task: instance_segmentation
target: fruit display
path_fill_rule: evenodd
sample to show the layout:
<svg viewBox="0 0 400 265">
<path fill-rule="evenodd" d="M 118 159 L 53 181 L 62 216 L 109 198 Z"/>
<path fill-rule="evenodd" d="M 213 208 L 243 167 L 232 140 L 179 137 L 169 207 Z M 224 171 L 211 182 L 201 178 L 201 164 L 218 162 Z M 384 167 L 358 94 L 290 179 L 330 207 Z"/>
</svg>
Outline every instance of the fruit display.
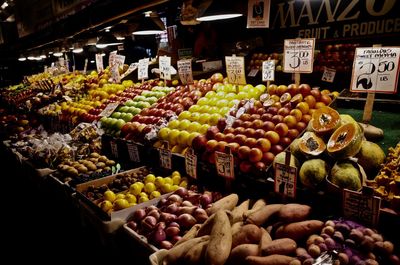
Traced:
<svg viewBox="0 0 400 265">
<path fill-rule="evenodd" d="M 246 70 L 251 71 L 252 69 L 256 69 L 261 70 L 262 68 L 263 61 L 265 61 L 269 59 L 275 61 L 275 71 L 280 72 L 282 71 L 283 58 L 283 54 L 273 53 L 269 54 L 265 53 L 254 53 L 251 57 Z"/>
<path fill-rule="evenodd" d="M 8 135 L 8 136 L 29 130 L 29 129 L 36 128 L 39 124 L 38 120 L 33 116 L 35 115 L 23 114 L 11 114 L 7 112 L 4 108 L 0 108 L 0 133 L 4 135 Z"/>
<path fill-rule="evenodd" d="M 133 214 L 131 219 L 127 221 L 127 226 L 138 234 L 143 235 L 147 238 L 147 242 L 153 245 L 157 248 L 165 249 L 169 249 L 177 242 L 188 236 L 184 234 L 190 234 L 193 230 L 197 231 L 201 224 L 205 222 L 211 214 L 210 210 L 214 202 L 218 204 L 217 200 L 221 196 L 217 193 L 207 192 L 201 193 L 181 187 L 172 194 L 166 198 L 161 199 L 158 204 L 136 210 Z"/>
<path fill-rule="evenodd" d="M 322 260 L 331 264 L 347 264 L 351 265 L 364 264 L 398 264 L 399 258 L 395 253 L 395 248 L 393 243 L 384 239 L 377 231 L 354 222 L 345 220 L 325 220 L 313 219 L 313 209 L 307 205 L 294 203 L 286 204 L 267 204 L 262 200 L 257 200 L 251 208 L 248 199 L 237 206 L 237 200 L 220 208 L 199 227 L 191 230 L 173 245 L 162 243 L 163 247 L 170 247 L 168 251 L 162 250 L 157 252 L 150 256 L 150 261 L 154 264 L 244 264 L 259 265 L 263 264 L 304 265 L 319 264 Z M 153 236 L 156 240 L 166 238 L 167 232 L 160 224 Z M 151 215 L 144 221 L 144 225 L 156 225 Z M 144 210 L 143 215 L 147 214 Z"/>
<path fill-rule="evenodd" d="M 349 44 L 337 44 L 333 45 L 329 44 L 322 48 L 320 52 L 316 57 L 314 64 L 314 72 L 323 72 L 325 67 L 332 68 L 339 72 L 343 73 L 347 73 L 351 71 L 353 63 L 355 50 L 360 44 L 353 44 L 347 43 Z"/>
</svg>

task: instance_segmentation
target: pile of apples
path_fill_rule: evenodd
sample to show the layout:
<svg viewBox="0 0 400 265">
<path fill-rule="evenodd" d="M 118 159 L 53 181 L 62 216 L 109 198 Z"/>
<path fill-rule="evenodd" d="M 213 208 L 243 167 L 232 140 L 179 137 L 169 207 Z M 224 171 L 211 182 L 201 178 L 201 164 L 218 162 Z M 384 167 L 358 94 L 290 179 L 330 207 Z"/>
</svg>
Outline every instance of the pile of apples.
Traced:
<svg viewBox="0 0 400 265">
<path fill-rule="evenodd" d="M 360 44 L 338 44 L 332 45 L 328 44 L 323 48 L 323 52 L 318 54 L 314 63 L 314 72 L 323 72 L 326 67 L 335 69 L 338 72 L 350 72 L 353 64 L 355 50 Z"/>
<path fill-rule="evenodd" d="M 269 59 L 271 60 L 275 60 L 275 70 L 278 72 L 282 71 L 282 54 L 274 53 L 269 54 L 265 53 L 254 53 L 251 58 L 248 65 L 247 70 L 247 71 L 251 71 L 253 69 L 257 69 L 261 70 L 262 68 L 263 61 L 265 61 Z"/>
</svg>

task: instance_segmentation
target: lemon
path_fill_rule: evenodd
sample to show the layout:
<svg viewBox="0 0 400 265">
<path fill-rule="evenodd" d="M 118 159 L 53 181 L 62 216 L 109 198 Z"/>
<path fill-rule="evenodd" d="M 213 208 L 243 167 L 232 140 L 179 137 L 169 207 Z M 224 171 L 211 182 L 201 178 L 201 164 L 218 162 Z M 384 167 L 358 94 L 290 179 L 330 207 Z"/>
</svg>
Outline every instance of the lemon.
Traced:
<svg viewBox="0 0 400 265">
<path fill-rule="evenodd" d="M 115 200 L 113 204 L 113 208 L 116 210 L 119 210 L 124 209 L 129 207 L 129 202 L 125 199 L 119 199 Z"/>
<path fill-rule="evenodd" d="M 114 202 L 114 201 L 116 198 L 116 196 L 114 192 L 110 190 L 106 190 L 108 191 L 105 191 L 103 195 L 104 195 L 104 199 L 110 201 L 110 202 Z"/>
<path fill-rule="evenodd" d="M 184 181 L 181 181 L 179 185 L 180 187 L 187 188 L 188 184 L 186 180 L 182 180 Z"/>
<path fill-rule="evenodd" d="M 172 180 L 174 185 L 178 185 L 181 181 L 181 176 L 179 175 L 172 175 Z"/>
<path fill-rule="evenodd" d="M 150 183 L 148 182 L 154 183 L 156 179 L 156 178 L 154 174 L 148 174 L 145 178 L 145 180 L 144 178 L 145 183 Z"/>
<path fill-rule="evenodd" d="M 171 177 L 165 177 L 164 179 L 164 183 L 167 184 L 173 185 L 173 181 Z"/>
<path fill-rule="evenodd" d="M 150 199 L 147 197 L 143 196 L 139 198 L 139 203 L 142 203 L 147 201 Z"/>
<path fill-rule="evenodd" d="M 172 185 L 172 188 L 171 186 L 172 191 L 175 191 L 181 187 L 178 185 Z"/>
<path fill-rule="evenodd" d="M 130 204 L 138 202 L 137 201 L 137 199 L 135 195 L 130 194 L 126 194 L 125 198 Z"/>
<path fill-rule="evenodd" d="M 162 187 L 162 186 L 165 182 L 164 183 L 164 178 L 159 176 L 157 178 L 156 176 L 155 182 L 154 182 L 157 187 Z"/>
<path fill-rule="evenodd" d="M 172 185 L 168 183 L 165 183 L 162 187 L 162 191 L 165 193 L 173 192 L 172 191 Z"/>
<path fill-rule="evenodd" d="M 131 185 L 129 189 L 129 192 L 134 195 L 139 195 L 142 189 L 142 187 L 136 183 L 135 183 Z"/>
<path fill-rule="evenodd" d="M 139 195 L 139 197 L 148 197 L 148 194 L 144 192 L 141 192 Z"/>
<path fill-rule="evenodd" d="M 171 175 L 172 177 L 175 176 L 181 176 L 180 172 L 178 171 L 173 171 Z"/>
<path fill-rule="evenodd" d="M 136 185 L 137 183 L 142 190 L 144 186 L 144 183 L 142 182 L 136 182 Z"/>
<path fill-rule="evenodd" d="M 118 195 L 117 193 L 115 200 L 120 199 L 125 199 L 125 194 L 119 193 Z"/>
<path fill-rule="evenodd" d="M 144 191 L 148 194 L 149 194 L 156 190 L 156 187 L 154 183 L 150 182 L 149 182 L 145 184 Z"/>
<path fill-rule="evenodd" d="M 161 194 L 159 191 L 153 191 L 152 193 L 151 191 L 150 198 L 151 199 L 156 198 L 162 195 Z"/>
<path fill-rule="evenodd" d="M 108 212 L 111 208 L 112 210 L 113 205 L 111 201 L 106 200 L 102 201 L 100 204 L 99 202 L 99 206 L 104 212 Z"/>
</svg>

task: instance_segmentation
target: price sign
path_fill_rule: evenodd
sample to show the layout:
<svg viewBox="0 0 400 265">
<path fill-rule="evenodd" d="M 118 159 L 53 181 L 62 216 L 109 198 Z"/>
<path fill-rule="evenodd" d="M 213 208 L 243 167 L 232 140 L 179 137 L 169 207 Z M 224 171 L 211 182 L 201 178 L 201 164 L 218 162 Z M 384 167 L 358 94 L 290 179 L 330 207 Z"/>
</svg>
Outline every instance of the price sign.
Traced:
<svg viewBox="0 0 400 265">
<path fill-rule="evenodd" d="M 234 56 L 226 56 L 225 58 L 226 68 L 228 80 L 229 83 L 239 85 L 245 85 L 246 83 L 245 73 L 244 64 L 244 57 Z"/>
<path fill-rule="evenodd" d="M 171 80 L 171 68 L 170 70 L 171 62 L 171 57 L 166 56 L 162 56 L 160 57 L 159 58 L 160 78 L 163 79 L 167 80 Z"/>
<path fill-rule="evenodd" d="M 127 147 L 129 155 L 130 160 L 134 162 L 139 163 L 140 161 L 140 157 L 137 145 L 135 143 L 127 141 Z"/>
<path fill-rule="evenodd" d="M 380 209 L 381 199 L 375 196 L 369 195 L 364 194 L 360 192 L 344 189 L 343 194 L 343 211 L 344 217 L 354 220 L 361 221 L 367 224 L 372 225 L 376 225 L 378 222 Z"/>
<path fill-rule="evenodd" d="M 400 47 L 378 47 L 372 48 L 357 48 L 355 53 L 351 83 L 350 88 L 351 92 L 366 92 L 389 93 L 397 94 L 397 86 L 399 71 L 398 66 L 400 62 Z"/>
<path fill-rule="evenodd" d="M 86 74 L 87 70 L 88 60 L 86 57 L 84 65 L 83 73 Z"/>
<path fill-rule="evenodd" d="M 262 81 L 266 82 L 269 81 L 274 81 L 275 69 L 275 61 L 273 60 L 266 60 L 268 61 L 263 61 L 262 68 Z"/>
<path fill-rule="evenodd" d="M 298 168 L 290 166 L 284 164 L 276 163 L 275 166 L 274 190 L 275 192 L 291 198 L 295 198 L 296 194 L 297 169 Z"/>
<path fill-rule="evenodd" d="M 108 64 L 110 68 L 112 68 L 114 64 L 115 60 L 115 56 L 117 55 L 117 51 L 112 51 L 111 53 L 110 51 L 109 58 L 109 64 Z"/>
<path fill-rule="evenodd" d="M 286 39 L 284 42 L 284 64 L 283 71 L 287 73 L 312 73 L 313 69 L 313 62 L 315 43 L 315 39 L 313 38 L 311 39 Z"/>
<path fill-rule="evenodd" d="M 159 151 L 160 164 L 162 168 L 169 169 L 173 168 L 172 167 L 172 158 L 171 160 L 172 155 L 170 150 L 166 148 L 160 148 Z"/>
<path fill-rule="evenodd" d="M 122 79 L 127 76 L 131 73 L 138 68 L 138 63 L 134 63 L 130 64 L 130 65 L 127 71 L 121 75 L 121 79 Z"/>
<path fill-rule="evenodd" d="M 234 177 L 234 164 L 233 155 L 220 152 L 215 152 L 216 163 L 216 167 L 218 175 L 219 175 L 226 178 L 233 179 Z"/>
<path fill-rule="evenodd" d="M 252 69 L 248 74 L 249 77 L 254 77 L 258 74 L 259 70 L 257 69 Z"/>
<path fill-rule="evenodd" d="M 336 73 L 336 70 L 332 68 L 324 67 L 324 70 L 321 80 L 327 82 L 333 83 Z"/>
<path fill-rule="evenodd" d="M 116 158 L 118 158 L 118 148 L 117 143 L 113 140 L 111 140 L 110 143 L 111 151 L 112 155 Z"/>
<path fill-rule="evenodd" d="M 149 58 L 139 59 L 138 70 L 138 79 L 141 80 L 148 79 L 148 74 Z"/>
<path fill-rule="evenodd" d="M 109 117 L 119 105 L 118 101 L 113 103 L 109 103 L 99 115 L 99 116 L 104 117 Z"/>
<path fill-rule="evenodd" d="M 103 58 L 101 54 L 96 54 L 95 57 L 97 72 L 99 73 L 104 70 L 103 62 Z"/>
<path fill-rule="evenodd" d="M 186 85 L 187 84 L 192 84 L 193 82 L 192 66 L 192 62 L 190 59 L 186 59 L 184 60 L 179 60 L 177 63 L 179 76 L 182 83 L 182 84 Z"/>
<path fill-rule="evenodd" d="M 197 156 L 196 156 L 191 148 L 189 148 L 185 154 L 185 166 L 186 172 L 187 174 L 195 179 L 197 179 Z"/>
</svg>

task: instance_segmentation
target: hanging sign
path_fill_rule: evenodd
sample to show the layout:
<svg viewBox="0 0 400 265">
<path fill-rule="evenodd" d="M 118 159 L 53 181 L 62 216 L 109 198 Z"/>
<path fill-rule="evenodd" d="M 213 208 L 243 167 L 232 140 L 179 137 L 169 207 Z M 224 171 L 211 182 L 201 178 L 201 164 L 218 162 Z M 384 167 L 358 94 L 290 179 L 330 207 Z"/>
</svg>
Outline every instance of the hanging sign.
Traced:
<svg viewBox="0 0 400 265">
<path fill-rule="evenodd" d="M 265 82 L 270 81 L 274 81 L 275 73 L 275 61 L 273 60 L 266 60 L 268 61 L 263 61 L 262 68 L 262 81 Z"/>
<path fill-rule="evenodd" d="M 103 58 L 101 54 L 96 54 L 95 57 L 97 72 L 99 73 L 103 71 L 104 69 L 103 62 Z"/>
<path fill-rule="evenodd" d="M 171 68 L 170 70 L 171 62 L 171 57 L 167 56 L 160 56 L 159 59 L 160 77 L 160 79 L 169 80 L 171 80 Z"/>
<path fill-rule="evenodd" d="M 103 110 L 99 115 L 99 116 L 104 117 L 109 117 L 115 110 L 119 105 L 119 103 L 117 102 L 112 102 L 114 103 L 109 103 Z"/>
<path fill-rule="evenodd" d="M 193 149 L 190 148 L 186 151 L 185 156 L 185 165 L 186 173 L 190 176 L 195 179 L 197 179 L 197 156 L 194 154 Z"/>
<path fill-rule="evenodd" d="M 232 154 L 228 154 L 216 151 L 215 153 L 216 167 L 218 175 L 229 179 L 233 179 L 234 177 L 234 161 L 233 156 Z"/>
<path fill-rule="evenodd" d="M 183 60 L 179 60 L 177 63 L 179 76 L 182 83 L 182 84 L 186 85 L 187 84 L 192 84 L 193 82 L 192 63 L 193 62 L 189 59 L 185 59 Z"/>
<path fill-rule="evenodd" d="M 244 61 L 244 57 L 238 56 L 232 55 L 234 56 L 226 56 L 225 58 L 226 68 L 228 80 L 229 83 L 237 85 L 245 85 L 246 83 L 245 72 Z"/>
<path fill-rule="evenodd" d="M 397 87 L 399 72 L 398 66 L 400 62 L 400 47 L 371 47 L 369 48 L 357 48 L 355 53 L 351 83 L 350 88 L 351 92 L 367 92 L 386 93 L 393 94 L 397 93 Z"/>
<path fill-rule="evenodd" d="M 148 79 L 148 74 L 149 58 L 139 59 L 138 70 L 138 80 L 141 80 Z"/>
<path fill-rule="evenodd" d="M 332 68 L 324 67 L 324 70 L 321 80 L 327 82 L 333 83 L 336 73 L 336 70 Z"/>
<path fill-rule="evenodd" d="M 297 168 L 289 165 L 279 163 L 275 163 L 275 167 L 274 190 L 275 192 L 287 197 L 294 198 L 296 197 L 296 190 L 297 172 Z"/>
<path fill-rule="evenodd" d="M 140 157 L 138 148 L 136 144 L 132 142 L 128 141 L 127 144 L 127 148 L 130 160 L 133 162 L 140 163 Z"/>
<path fill-rule="evenodd" d="M 312 73 L 313 69 L 314 51 L 315 45 L 315 41 L 314 37 L 309 39 L 286 39 L 284 42 L 284 54 L 283 58 L 284 62 L 283 67 L 283 71 L 287 73 Z"/>
<path fill-rule="evenodd" d="M 270 0 L 248 0 L 248 5 L 247 28 L 268 28 L 269 26 L 270 14 Z"/>
</svg>

